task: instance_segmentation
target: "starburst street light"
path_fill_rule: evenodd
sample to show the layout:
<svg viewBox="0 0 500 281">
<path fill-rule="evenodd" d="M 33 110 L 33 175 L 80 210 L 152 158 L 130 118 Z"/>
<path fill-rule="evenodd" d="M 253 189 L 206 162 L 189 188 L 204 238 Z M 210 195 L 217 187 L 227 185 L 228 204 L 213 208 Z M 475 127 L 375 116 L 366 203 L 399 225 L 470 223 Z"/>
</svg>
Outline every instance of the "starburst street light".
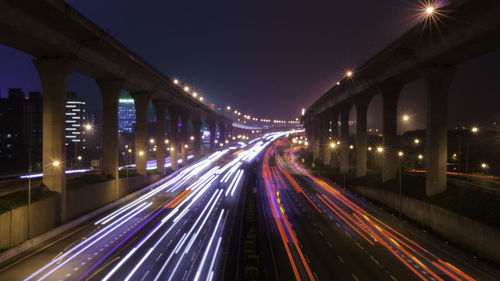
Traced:
<svg viewBox="0 0 500 281">
<path fill-rule="evenodd" d="M 432 15 L 435 11 L 435 7 L 431 5 L 428 5 L 425 9 L 426 14 L 428 15 Z"/>
<path fill-rule="evenodd" d="M 353 76 L 353 72 L 350 70 L 349 69 L 346 73 L 346 76 L 350 78 Z"/>
<path fill-rule="evenodd" d="M 475 133 L 479 132 L 479 128 L 474 126 L 474 127 L 471 128 L 471 132 L 474 133 Z"/>
<path fill-rule="evenodd" d="M 377 152 L 380 153 L 382 153 L 384 150 L 382 146 L 378 146 L 377 148 Z"/>
<path fill-rule="evenodd" d="M 174 79 L 173 82 L 176 86 L 177 85 L 179 84 L 179 80 L 178 79 Z"/>
<path fill-rule="evenodd" d="M 409 121 L 410 118 L 409 115 L 405 115 L 407 114 L 403 115 L 402 119 L 404 120 L 402 121 Z"/>
<path fill-rule="evenodd" d="M 334 142 L 330 143 L 330 148 L 334 149 L 336 147 L 336 143 L 332 143 Z"/>
<path fill-rule="evenodd" d="M 52 164 L 54 167 L 58 167 L 60 165 L 60 161 L 56 161 L 58 160 L 54 161 L 53 162 Z"/>
<path fill-rule="evenodd" d="M 84 125 L 85 130 L 90 131 L 92 130 L 92 124 L 90 123 L 88 123 Z"/>
</svg>

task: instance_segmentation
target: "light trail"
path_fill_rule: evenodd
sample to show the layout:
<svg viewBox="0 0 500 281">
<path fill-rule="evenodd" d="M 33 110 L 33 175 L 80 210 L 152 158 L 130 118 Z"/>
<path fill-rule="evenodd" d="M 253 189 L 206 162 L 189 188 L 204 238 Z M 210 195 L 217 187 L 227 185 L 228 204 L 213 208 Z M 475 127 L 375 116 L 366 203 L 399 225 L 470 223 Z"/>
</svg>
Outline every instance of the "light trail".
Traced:
<svg viewBox="0 0 500 281">
<path fill-rule="evenodd" d="M 348 229 L 352 230 L 363 240 L 372 245 L 379 244 L 419 278 L 423 280 L 443 280 L 442 275 L 455 280 L 474 280 L 473 278 L 459 270 L 454 266 L 444 261 L 414 241 L 403 235 L 363 209 L 355 197 L 350 195 L 336 186 L 330 184 L 325 181 L 314 176 L 296 162 L 294 154 L 298 148 L 289 149 L 285 152 L 284 157 L 279 157 L 275 152 L 275 147 L 282 146 L 283 142 L 277 141 L 268 149 L 263 163 L 262 172 L 268 190 L 273 190 L 274 183 L 278 186 L 286 186 L 280 174 L 286 179 L 296 193 L 300 194 L 318 211 L 318 207 L 313 199 L 326 206 L 333 216 L 344 222 Z M 314 196 L 309 196 L 288 173 L 280 161 L 286 160 L 287 165 L 301 175 L 310 180 L 316 190 L 312 192 Z M 275 200 L 269 204 L 279 206 L 282 215 L 286 216 L 285 212 L 279 202 L 279 188 L 274 188 L 275 192 L 268 192 L 269 200 Z M 279 169 L 272 169 L 268 160 L 271 154 L 275 155 L 276 162 L 274 164 Z M 286 250 L 291 264 L 300 263 Z M 288 229 L 286 225 L 282 227 L 278 227 L 280 231 Z M 283 243 L 287 242 L 286 236 L 282 235 Z M 300 276 L 296 275 L 296 279 L 300 281 Z M 283 192 L 289 190 L 283 187 Z M 274 219 L 278 222 L 277 215 Z M 277 207 L 271 207 L 273 211 Z"/>
</svg>

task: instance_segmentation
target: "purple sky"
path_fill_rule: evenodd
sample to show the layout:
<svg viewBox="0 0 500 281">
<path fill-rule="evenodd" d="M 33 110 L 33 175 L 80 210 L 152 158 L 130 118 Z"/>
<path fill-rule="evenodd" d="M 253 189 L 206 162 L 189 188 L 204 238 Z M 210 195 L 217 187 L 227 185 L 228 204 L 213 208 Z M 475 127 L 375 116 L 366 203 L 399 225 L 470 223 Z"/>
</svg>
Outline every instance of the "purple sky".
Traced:
<svg viewBox="0 0 500 281">
<path fill-rule="evenodd" d="M 414 18 L 416 1 L 393 0 L 311 1 L 149 1 L 116 0 L 96 1 L 69 0 L 70 4 L 169 77 L 184 81 L 211 102 L 233 106 L 245 113 L 264 118 L 293 119 L 299 115 L 300 108 L 309 105 L 340 79 L 347 68 L 359 65 L 415 24 Z M 500 105 L 497 67 L 500 62 L 500 51 L 461 65 L 450 94 L 450 126 L 459 123 L 474 123 L 480 125 L 487 122 L 498 121 Z M 8 88 L 17 87 L 23 88 L 26 92 L 40 89 L 38 78 L 29 56 L 0 45 L 0 93 L 5 96 Z M 412 114 L 412 128 L 424 127 L 425 121 L 424 100 L 421 82 L 415 82 L 404 88 L 400 102 L 400 109 Z M 85 98 L 91 108 L 100 109 L 100 97 L 95 83 L 90 79 L 74 73 L 70 80 L 69 88 Z M 377 97 L 369 107 L 369 122 L 371 127 L 380 127 L 380 101 Z"/>
</svg>

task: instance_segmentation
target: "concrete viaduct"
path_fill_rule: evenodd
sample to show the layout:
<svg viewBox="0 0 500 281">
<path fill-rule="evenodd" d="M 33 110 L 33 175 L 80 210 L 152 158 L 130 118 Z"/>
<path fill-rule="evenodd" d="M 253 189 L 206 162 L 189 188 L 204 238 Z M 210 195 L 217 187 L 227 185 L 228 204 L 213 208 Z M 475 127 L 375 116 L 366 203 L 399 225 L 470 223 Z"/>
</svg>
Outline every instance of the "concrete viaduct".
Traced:
<svg viewBox="0 0 500 281">
<path fill-rule="evenodd" d="M 382 95 L 383 150 L 382 180 L 386 181 L 397 177 L 398 159 L 396 143 L 397 125 L 397 105 L 400 92 L 406 83 L 419 79 L 423 79 L 426 89 L 427 105 L 427 130 L 425 151 L 426 179 L 426 195 L 431 196 L 445 191 L 447 184 L 446 174 L 447 164 L 447 113 L 448 93 L 458 65 L 463 62 L 499 49 L 500 41 L 500 1 L 492 0 L 477 1 L 469 0 L 457 0 L 440 7 L 435 15 L 435 23 L 429 19 L 418 24 L 358 68 L 351 77 L 347 77 L 325 93 L 308 108 L 303 120 L 309 142 L 309 150 L 314 160 L 340 168 L 340 173 L 347 173 L 349 169 L 348 147 L 347 149 L 349 112 L 353 106 L 357 115 L 355 143 L 355 173 L 359 178 L 367 174 L 367 110 L 369 102 L 374 95 Z M 330 121 L 336 129 L 338 123 L 340 127 L 339 132 L 340 146 L 337 146 L 338 152 L 333 160 L 327 137 Z"/>
<path fill-rule="evenodd" d="M 146 175 L 147 115 L 148 103 L 152 101 L 157 117 L 156 135 L 158 140 L 156 154 L 158 171 L 164 175 L 165 153 L 169 150 L 173 169 L 177 169 L 178 151 L 186 164 L 187 159 L 188 125 L 189 120 L 193 125 L 195 135 L 193 151 L 196 155 L 200 155 L 202 122 L 207 122 L 210 132 L 210 141 L 211 149 L 215 147 L 216 128 L 219 127 L 221 142 L 230 133 L 232 120 L 215 112 L 193 97 L 89 20 L 63 1 L 54 0 L 27 1 L 23 0 L 0 1 L 0 43 L 36 57 L 33 61 L 41 81 L 43 96 L 43 183 L 47 188 L 60 194 L 60 221 L 66 221 L 65 132 L 65 106 L 68 80 L 72 72 L 77 72 L 95 79 L 102 97 L 103 109 L 103 123 L 102 172 L 114 178 L 118 178 L 118 99 L 121 91 L 125 90 L 130 92 L 135 102 L 136 114 L 135 150 L 136 158 L 136 169 L 139 174 Z M 170 113 L 169 145 L 168 149 L 163 140 L 166 134 L 166 111 Z M 179 119 L 182 124 L 180 132 L 178 127 Z"/>
</svg>

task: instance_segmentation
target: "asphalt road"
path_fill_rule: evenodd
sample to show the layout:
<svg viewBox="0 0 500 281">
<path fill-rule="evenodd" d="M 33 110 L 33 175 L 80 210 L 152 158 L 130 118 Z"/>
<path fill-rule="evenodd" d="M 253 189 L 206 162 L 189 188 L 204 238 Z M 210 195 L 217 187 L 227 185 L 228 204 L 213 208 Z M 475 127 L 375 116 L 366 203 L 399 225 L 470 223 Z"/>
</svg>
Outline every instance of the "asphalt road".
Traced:
<svg viewBox="0 0 500 281">
<path fill-rule="evenodd" d="M 0 280 L 234 280 L 237 273 L 238 265 L 237 253 L 239 247 L 243 199 L 247 171 L 255 157 L 268 145 L 282 134 L 272 134 L 242 145 L 231 147 L 217 152 L 188 166 L 138 198 L 98 218 L 92 222 L 69 231 L 0 270 Z"/>
<path fill-rule="evenodd" d="M 267 149 L 259 171 L 257 200 L 263 219 L 259 224 L 264 243 L 263 261 L 265 268 L 262 273 L 265 280 L 433 280 L 500 280 L 500 276 L 497 270 L 477 261 L 470 256 L 446 244 L 441 240 L 406 222 L 402 222 L 396 217 L 351 194 L 338 186 L 316 177 L 297 162 L 290 142 L 279 140 Z"/>
</svg>

